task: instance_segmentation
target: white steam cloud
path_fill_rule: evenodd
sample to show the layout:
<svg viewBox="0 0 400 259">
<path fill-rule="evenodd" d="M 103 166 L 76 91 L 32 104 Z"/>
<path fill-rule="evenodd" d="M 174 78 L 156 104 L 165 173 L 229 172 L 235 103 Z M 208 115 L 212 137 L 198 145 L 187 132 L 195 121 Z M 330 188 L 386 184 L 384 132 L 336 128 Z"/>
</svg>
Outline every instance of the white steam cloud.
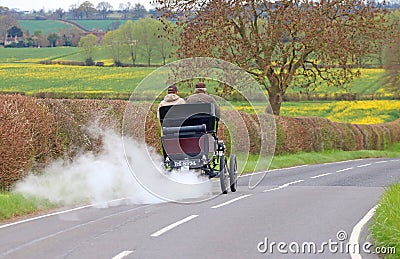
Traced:
<svg viewBox="0 0 400 259">
<path fill-rule="evenodd" d="M 103 148 L 99 153 L 85 153 L 75 158 L 72 162 L 62 161 L 57 161 L 48 166 L 41 175 L 31 174 L 17 184 L 15 191 L 30 196 L 47 199 L 52 202 L 62 205 L 73 205 L 83 203 L 96 204 L 105 208 L 111 200 L 126 198 L 129 202 L 138 204 L 162 202 L 166 200 L 182 201 L 204 199 L 211 194 L 211 181 L 206 181 L 193 172 L 173 172 L 167 178 L 163 173 L 160 165 L 162 158 L 156 153 L 149 155 L 145 145 L 128 138 L 124 138 L 125 154 L 120 135 L 114 132 L 92 127 L 91 132 L 102 138 Z M 134 172 L 133 176 L 126 159 L 130 161 L 129 163 Z M 136 177 L 141 183 L 137 182 Z"/>
</svg>

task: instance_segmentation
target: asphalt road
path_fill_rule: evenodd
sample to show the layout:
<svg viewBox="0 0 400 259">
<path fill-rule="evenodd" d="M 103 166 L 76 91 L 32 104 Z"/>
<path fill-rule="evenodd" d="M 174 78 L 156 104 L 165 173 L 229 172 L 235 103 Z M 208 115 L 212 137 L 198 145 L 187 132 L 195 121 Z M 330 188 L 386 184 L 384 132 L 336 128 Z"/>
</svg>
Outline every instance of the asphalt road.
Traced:
<svg viewBox="0 0 400 259">
<path fill-rule="evenodd" d="M 101 209 L 90 206 L 63 211 L 26 221 L 0 225 L 0 258 L 193 258 L 281 258 L 285 257 L 308 258 L 351 258 L 346 250 L 353 228 L 376 203 L 386 187 L 400 178 L 400 159 L 365 159 L 338 163 L 314 165 L 271 171 L 267 174 L 258 187 L 252 190 L 247 188 L 249 176 L 240 178 L 238 192 L 230 193 L 205 202 L 193 204 L 164 203 L 148 205 L 126 205 L 122 204 Z M 218 183 L 215 183 L 215 191 L 218 191 Z"/>
</svg>

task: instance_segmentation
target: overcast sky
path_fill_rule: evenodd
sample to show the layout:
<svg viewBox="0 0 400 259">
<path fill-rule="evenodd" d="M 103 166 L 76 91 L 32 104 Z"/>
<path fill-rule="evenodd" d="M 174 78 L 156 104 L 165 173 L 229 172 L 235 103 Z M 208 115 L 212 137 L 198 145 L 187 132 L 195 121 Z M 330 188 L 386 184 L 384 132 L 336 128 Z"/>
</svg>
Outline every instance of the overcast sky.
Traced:
<svg viewBox="0 0 400 259">
<path fill-rule="evenodd" d="M 74 4 L 81 5 L 85 0 L 29 0 L 0 0 L 0 6 L 4 6 L 12 9 L 14 8 L 23 11 L 39 10 L 43 8 L 47 11 L 48 10 L 62 8 L 67 10 Z M 118 9 L 121 2 L 125 4 L 130 1 L 132 5 L 139 3 L 143 4 L 147 10 L 152 9 L 150 2 L 152 0 L 88 0 L 96 7 L 99 3 L 104 1 L 108 2 L 112 5 L 114 9 Z"/>
</svg>

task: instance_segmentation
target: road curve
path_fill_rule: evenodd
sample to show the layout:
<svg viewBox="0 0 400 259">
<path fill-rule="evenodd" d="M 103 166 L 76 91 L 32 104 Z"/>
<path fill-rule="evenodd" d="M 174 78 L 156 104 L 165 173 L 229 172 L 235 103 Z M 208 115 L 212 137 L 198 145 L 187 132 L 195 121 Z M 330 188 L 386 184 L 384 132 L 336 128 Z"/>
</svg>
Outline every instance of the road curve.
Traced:
<svg viewBox="0 0 400 259">
<path fill-rule="evenodd" d="M 203 203 L 191 204 L 164 203 L 148 205 L 139 205 L 125 204 L 121 200 L 119 205 L 101 209 L 90 206 L 60 212 L 24 221 L 0 225 L 0 258 L 247 258 L 281 258 L 291 256 L 298 258 L 350 258 L 349 253 L 343 248 L 349 241 L 353 228 L 376 203 L 386 187 L 400 178 L 400 159 L 364 159 L 336 163 L 313 165 L 270 171 L 257 187 L 252 190 L 247 188 L 248 177 L 240 177 L 238 191 Z M 218 182 L 214 190 L 218 192 Z"/>
</svg>

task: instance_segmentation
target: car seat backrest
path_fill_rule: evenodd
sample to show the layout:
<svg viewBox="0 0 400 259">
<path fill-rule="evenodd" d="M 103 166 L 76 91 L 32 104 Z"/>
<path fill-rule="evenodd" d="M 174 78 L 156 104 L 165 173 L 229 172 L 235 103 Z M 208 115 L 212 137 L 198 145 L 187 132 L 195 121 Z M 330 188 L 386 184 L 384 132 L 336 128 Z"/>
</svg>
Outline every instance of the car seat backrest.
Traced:
<svg viewBox="0 0 400 259">
<path fill-rule="evenodd" d="M 215 115 L 215 109 L 214 104 L 210 103 L 201 103 L 199 104 L 185 104 L 169 106 L 164 106 L 160 108 L 160 120 L 162 127 L 172 127 L 191 126 L 195 126 L 205 124 L 207 132 L 216 131 L 216 125 L 218 120 Z"/>
</svg>

